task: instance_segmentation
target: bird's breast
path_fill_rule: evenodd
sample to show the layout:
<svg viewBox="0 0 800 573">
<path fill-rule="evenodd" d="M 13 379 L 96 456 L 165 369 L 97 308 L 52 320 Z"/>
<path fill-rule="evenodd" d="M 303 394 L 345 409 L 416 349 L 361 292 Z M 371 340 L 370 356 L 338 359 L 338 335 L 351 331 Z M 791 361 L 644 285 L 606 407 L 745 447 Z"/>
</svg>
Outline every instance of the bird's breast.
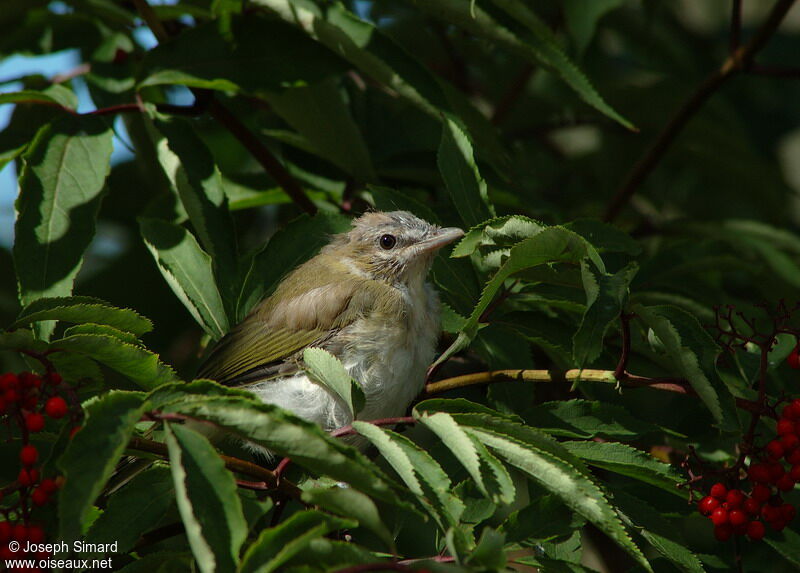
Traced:
<svg viewBox="0 0 800 573">
<path fill-rule="evenodd" d="M 398 289 L 396 302 L 400 308 L 392 304 L 385 307 L 394 307 L 392 311 L 384 312 L 380 310 L 365 315 L 347 328 L 345 346 L 342 360 L 352 375 L 361 385 L 366 397 L 366 405 L 358 416 L 362 419 L 372 419 L 402 414 L 416 395 L 421 391 L 426 371 L 434 356 L 439 330 L 439 306 L 437 294 L 429 284 L 421 283 L 415 288 Z"/>
</svg>

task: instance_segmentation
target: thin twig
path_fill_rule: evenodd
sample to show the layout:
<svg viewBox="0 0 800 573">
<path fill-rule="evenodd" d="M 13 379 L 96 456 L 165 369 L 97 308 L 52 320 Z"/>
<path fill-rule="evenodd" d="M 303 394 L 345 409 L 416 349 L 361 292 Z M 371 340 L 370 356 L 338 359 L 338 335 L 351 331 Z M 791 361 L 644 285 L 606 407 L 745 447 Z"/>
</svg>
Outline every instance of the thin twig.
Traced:
<svg viewBox="0 0 800 573">
<path fill-rule="evenodd" d="M 220 458 L 224 461 L 226 468 L 232 471 L 255 478 L 264 482 L 272 489 L 296 499 L 300 499 L 301 491 L 296 485 L 285 479 L 278 479 L 273 472 L 254 463 L 220 454 Z M 163 443 L 134 436 L 129 442 L 128 447 L 133 450 L 155 454 L 165 459 L 169 457 L 167 446 Z"/>
<path fill-rule="evenodd" d="M 730 54 L 718 69 L 714 70 L 700 85 L 678 110 L 662 131 L 627 175 L 609 204 L 604 217 L 605 221 L 613 221 L 635 193 L 641 184 L 653 170 L 689 121 L 702 107 L 711 95 L 717 91 L 723 83 L 735 74 L 745 69 L 751 64 L 754 57 L 763 47 L 776 30 L 796 0 L 777 0 L 767 19 L 747 44 L 739 47 Z"/>
<path fill-rule="evenodd" d="M 629 358 L 631 343 L 630 320 L 633 316 L 632 314 L 627 314 L 623 311 L 620 315 L 622 346 L 620 358 L 614 373 L 615 377 L 620 380 L 624 377 L 627 370 L 627 366 Z"/>
</svg>

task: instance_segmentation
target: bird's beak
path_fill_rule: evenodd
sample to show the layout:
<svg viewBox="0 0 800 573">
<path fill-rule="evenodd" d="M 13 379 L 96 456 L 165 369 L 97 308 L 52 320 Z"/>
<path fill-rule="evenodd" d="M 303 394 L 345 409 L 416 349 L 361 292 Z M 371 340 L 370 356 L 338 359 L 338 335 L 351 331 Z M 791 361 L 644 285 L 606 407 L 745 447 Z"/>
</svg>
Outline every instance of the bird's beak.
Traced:
<svg viewBox="0 0 800 573">
<path fill-rule="evenodd" d="M 418 252 L 423 253 L 433 252 L 450 243 L 464 236 L 464 231 L 459 228 L 442 228 L 436 232 L 436 234 L 429 238 L 417 244 L 417 248 Z"/>
</svg>

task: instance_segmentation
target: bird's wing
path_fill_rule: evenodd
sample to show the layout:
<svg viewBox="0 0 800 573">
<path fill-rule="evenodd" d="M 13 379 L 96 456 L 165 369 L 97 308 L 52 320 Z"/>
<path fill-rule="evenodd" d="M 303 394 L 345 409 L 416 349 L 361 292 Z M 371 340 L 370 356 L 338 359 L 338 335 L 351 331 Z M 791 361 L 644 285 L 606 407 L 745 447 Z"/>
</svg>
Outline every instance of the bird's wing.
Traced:
<svg viewBox="0 0 800 573">
<path fill-rule="evenodd" d="M 341 281 L 334 284 L 318 286 L 288 300 L 284 299 L 279 306 L 274 304 L 275 296 L 264 301 L 242 322 L 220 340 L 198 372 L 198 377 L 212 379 L 227 385 L 241 385 L 296 371 L 299 365 L 284 362 L 304 348 L 321 344 L 356 318 L 357 314 L 347 309 L 359 285 L 354 281 Z"/>
</svg>

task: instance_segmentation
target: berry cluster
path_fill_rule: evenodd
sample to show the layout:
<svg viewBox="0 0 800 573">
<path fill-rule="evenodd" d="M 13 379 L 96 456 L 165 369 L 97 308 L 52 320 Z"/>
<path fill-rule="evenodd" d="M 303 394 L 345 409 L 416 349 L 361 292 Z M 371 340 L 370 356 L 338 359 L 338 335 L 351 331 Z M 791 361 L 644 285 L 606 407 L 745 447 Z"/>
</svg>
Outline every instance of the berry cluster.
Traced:
<svg viewBox="0 0 800 573">
<path fill-rule="evenodd" d="M 780 494 L 791 491 L 800 480 L 800 399 L 796 399 L 784 407 L 777 424 L 777 438 L 767 443 L 760 460 L 754 460 L 747 469 L 747 476 L 752 485 L 748 494 L 737 488 L 727 489 L 723 483 L 715 483 L 708 494 L 699 501 L 698 510 L 713 522 L 715 538 L 725 542 L 734 535 L 745 535 L 754 540 L 762 539 L 766 531 L 766 524 L 775 531 L 782 531 L 796 516 L 796 507 L 783 501 Z"/>
<path fill-rule="evenodd" d="M 0 523 L 0 559 L 15 558 L 46 558 L 46 555 L 26 555 L 20 551 L 12 552 L 8 545 L 14 540 L 24 547 L 28 541 L 41 544 L 46 538 L 44 529 L 31 521 L 31 515 L 34 510 L 50 503 L 59 487 L 61 478 L 41 476 L 42 457 L 37 447 L 31 441 L 31 435 L 42 431 L 45 427 L 47 418 L 59 421 L 71 412 L 65 397 L 72 391 L 57 372 L 49 370 L 43 375 L 27 372 L 17 374 L 5 373 L 0 375 L 0 415 L 10 428 L 17 426 L 21 447 L 19 453 L 19 471 L 16 482 L 0 488 L 0 501 L 7 497 L 8 505 L 0 508 L 0 513 L 4 519 Z"/>
</svg>

